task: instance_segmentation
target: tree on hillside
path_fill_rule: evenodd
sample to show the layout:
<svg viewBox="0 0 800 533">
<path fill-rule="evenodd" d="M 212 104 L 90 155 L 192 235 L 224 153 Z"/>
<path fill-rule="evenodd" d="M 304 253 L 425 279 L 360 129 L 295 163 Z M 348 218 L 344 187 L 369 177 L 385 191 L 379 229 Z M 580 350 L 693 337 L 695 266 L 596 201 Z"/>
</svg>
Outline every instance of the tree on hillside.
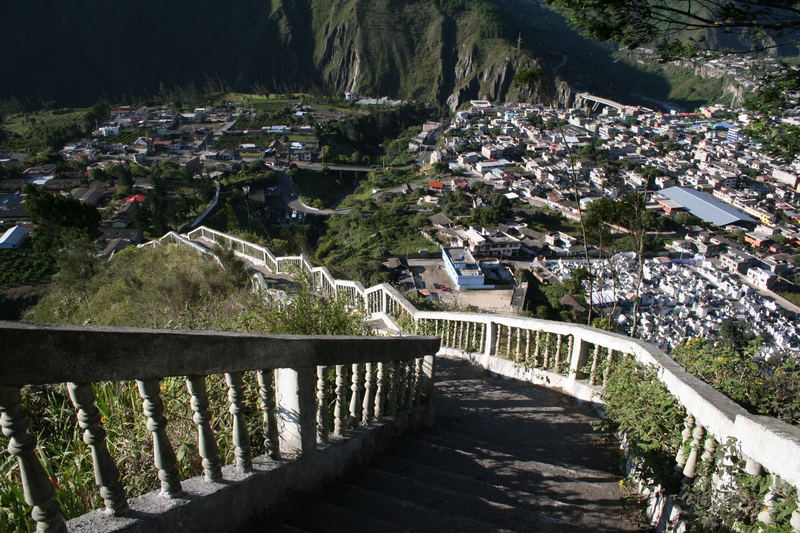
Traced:
<svg viewBox="0 0 800 533">
<path fill-rule="evenodd" d="M 631 49 L 643 46 L 656 46 L 664 59 L 671 59 L 705 49 L 704 31 L 715 30 L 751 37 L 751 50 L 760 50 L 796 41 L 798 37 L 796 32 L 800 27 L 800 2 L 787 0 L 743 0 L 735 2 L 726 0 L 636 0 L 622 2 L 615 0 L 548 0 L 550 4 L 565 11 L 575 26 L 587 36 L 604 41 L 615 41 Z"/>
<path fill-rule="evenodd" d="M 73 238 L 76 234 L 94 240 L 99 236 L 99 229 L 101 217 L 97 209 L 93 206 L 70 197 L 49 193 L 30 185 L 25 188 L 25 198 L 24 205 L 36 226 L 33 233 L 34 245 L 38 251 L 53 257 L 65 243 Z"/>
<path fill-rule="evenodd" d="M 724 50 L 712 50 L 706 37 L 707 31 L 717 31 L 734 35 L 749 43 L 746 52 L 763 51 L 785 45 L 798 45 L 800 41 L 800 2 L 787 0 L 639 0 L 621 2 L 617 0 L 547 0 L 550 4 L 560 8 L 584 35 L 604 41 L 615 41 L 631 49 L 644 46 L 655 46 L 662 61 L 670 61 L 693 56 L 702 51 L 731 52 Z M 800 71 L 795 67 L 784 66 L 777 71 L 767 74 L 760 79 L 758 88 L 744 104 L 756 117 L 755 122 L 748 127 L 746 133 L 762 144 L 766 152 L 786 162 L 795 161 L 800 155 L 800 127 L 785 123 L 786 108 L 797 106 L 800 95 Z"/>
</svg>

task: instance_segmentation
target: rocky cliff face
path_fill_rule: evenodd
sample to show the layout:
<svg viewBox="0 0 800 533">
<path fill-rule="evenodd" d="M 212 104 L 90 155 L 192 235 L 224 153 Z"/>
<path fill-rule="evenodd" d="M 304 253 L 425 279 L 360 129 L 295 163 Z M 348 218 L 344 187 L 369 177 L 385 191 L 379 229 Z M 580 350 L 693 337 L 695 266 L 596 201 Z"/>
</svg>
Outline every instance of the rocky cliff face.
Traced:
<svg viewBox="0 0 800 533">
<path fill-rule="evenodd" d="M 480 37 L 480 15 L 472 12 L 448 13 L 438 8 L 435 2 L 374 0 L 357 0 L 350 2 L 328 2 L 315 21 L 317 36 L 315 62 L 321 86 L 331 90 L 376 94 L 435 101 L 454 109 L 468 99 L 485 98 L 502 101 L 515 90 L 512 82 L 517 69 L 535 64 L 534 58 L 500 39 L 484 39 Z"/>
</svg>

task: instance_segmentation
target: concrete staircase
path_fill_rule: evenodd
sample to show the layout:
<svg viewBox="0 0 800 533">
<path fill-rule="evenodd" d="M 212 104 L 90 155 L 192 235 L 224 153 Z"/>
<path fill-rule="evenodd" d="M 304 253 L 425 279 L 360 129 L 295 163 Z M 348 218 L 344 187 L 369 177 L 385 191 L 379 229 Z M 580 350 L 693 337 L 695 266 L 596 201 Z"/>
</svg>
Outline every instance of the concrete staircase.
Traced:
<svg viewBox="0 0 800 533">
<path fill-rule="evenodd" d="M 436 427 L 394 440 L 389 449 L 355 471 L 310 495 L 298 495 L 281 510 L 255 520 L 241 531 L 428 531 L 432 532 L 513 531 L 570 532 L 575 531 L 647 531 L 633 522 L 638 515 L 634 505 L 625 505 L 620 473 L 614 468 L 619 462 L 615 446 L 604 441 L 602 435 L 591 428 L 598 419 L 592 408 L 549 388 L 488 376 L 486 372 L 456 358 L 437 357 Z"/>
</svg>

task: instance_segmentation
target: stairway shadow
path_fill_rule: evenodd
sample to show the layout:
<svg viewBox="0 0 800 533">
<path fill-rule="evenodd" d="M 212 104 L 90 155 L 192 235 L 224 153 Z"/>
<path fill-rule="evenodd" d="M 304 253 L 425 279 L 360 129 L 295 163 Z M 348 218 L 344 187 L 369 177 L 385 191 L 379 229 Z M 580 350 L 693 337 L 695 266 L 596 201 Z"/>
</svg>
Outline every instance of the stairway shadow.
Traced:
<svg viewBox="0 0 800 533">
<path fill-rule="evenodd" d="M 496 378 L 460 359 L 438 356 L 435 396 L 436 427 L 394 439 L 390 447 L 371 461 L 313 494 L 293 498 L 289 506 L 251 523 L 244 531 L 428 531 L 437 533 L 475 531 L 573 532 L 651 531 L 637 522 L 640 517 L 635 505 L 627 504 L 620 484 L 619 451 L 607 438 L 592 429 L 598 418 L 592 407 L 552 389 L 515 380 Z"/>
</svg>

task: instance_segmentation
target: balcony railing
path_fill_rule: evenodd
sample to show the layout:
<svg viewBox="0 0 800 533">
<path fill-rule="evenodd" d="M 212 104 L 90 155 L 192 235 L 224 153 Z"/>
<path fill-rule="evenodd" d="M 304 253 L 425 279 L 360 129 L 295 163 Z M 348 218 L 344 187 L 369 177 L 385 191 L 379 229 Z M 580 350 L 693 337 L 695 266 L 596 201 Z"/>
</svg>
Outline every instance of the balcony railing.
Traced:
<svg viewBox="0 0 800 533">
<path fill-rule="evenodd" d="M 369 314 L 387 316 L 394 320 L 399 328 L 411 334 L 418 333 L 440 337 L 444 351 L 466 358 L 497 373 L 557 388 L 578 398 L 602 403 L 602 391 L 615 364 L 625 357 L 632 357 L 638 362 L 654 369 L 659 379 L 687 413 L 681 433 L 682 444 L 674 462 L 675 469 L 683 474 L 685 483 L 691 483 L 698 474 L 698 461 L 711 459 L 717 446 L 732 444 L 746 463 L 750 474 L 769 473 L 775 481 L 800 489 L 800 429 L 770 417 L 754 415 L 709 385 L 687 372 L 660 349 L 643 341 L 581 325 L 494 314 L 419 311 L 395 288 L 385 283 L 367 289 L 359 282 L 335 279 L 326 267 L 314 267 L 306 256 L 276 257 L 266 248 L 206 227 L 200 227 L 187 234 L 187 239 L 218 244 L 232 249 L 239 257 L 276 273 L 291 274 L 299 271 L 310 275 L 319 291 L 328 295 L 339 294 Z M 765 496 L 765 509 L 775 510 L 774 491 Z M 800 533 L 800 508 L 792 514 L 792 527 Z M 653 515 L 664 512 L 665 501 L 659 501 Z M 769 511 L 758 516 L 761 523 L 770 523 Z"/>
<path fill-rule="evenodd" d="M 365 337 L 266 335 L 195 331 L 177 331 L 106 327 L 41 325 L 0 321 L 0 344 L 3 348 L 0 378 L 0 421 L 4 435 L 9 438 L 8 452 L 17 458 L 25 501 L 32 507 L 38 531 L 64 531 L 68 528 L 54 498 L 54 486 L 42 465 L 21 399 L 27 385 L 66 384 L 92 461 L 98 489 L 105 504 L 105 513 L 91 513 L 69 522 L 69 530 L 146 530 L 162 523 L 164 516 L 190 530 L 217 530 L 231 525 L 238 504 L 245 518 L 251 504 L 264 506 L 278 486 L 285 491 L 307 488 L 324 477 L 340 471 L 358 450 L 353 435 L 357 429 L 394 431 L 401 424 L 431 423 L 434 366 L 440 340 L 429 337 Z M 142 413 L 153 440 L 153 460 L 162 491 L 129 500 L 120 483 L 118 466 L 108 448 L 92 383 L 134 381 L 142 400 Z M 168 439 L 161 388 L 164 377 L 185 377 L 197 434 L 197 446 L 204 470 L 203 478 L 180 480 L 173 443 Z M 205 378 L 214 375 L 225 376 L 235 465 L 223 468 L 210 418 L 221 406 L 209 406 Z M 243 390 L 254 371 L 270 460 L 253 458 L 244 412 Z M 288 466 L 275 469 L 274 459 L 288 460 L 299 458 Z M 225 513 L 213 507 L 225 500 Z M 291 474 L 282 473 L 293 464 L 299 464 Z M 236 490 L 246 482 L 248 492 Z"/>
</svg>

